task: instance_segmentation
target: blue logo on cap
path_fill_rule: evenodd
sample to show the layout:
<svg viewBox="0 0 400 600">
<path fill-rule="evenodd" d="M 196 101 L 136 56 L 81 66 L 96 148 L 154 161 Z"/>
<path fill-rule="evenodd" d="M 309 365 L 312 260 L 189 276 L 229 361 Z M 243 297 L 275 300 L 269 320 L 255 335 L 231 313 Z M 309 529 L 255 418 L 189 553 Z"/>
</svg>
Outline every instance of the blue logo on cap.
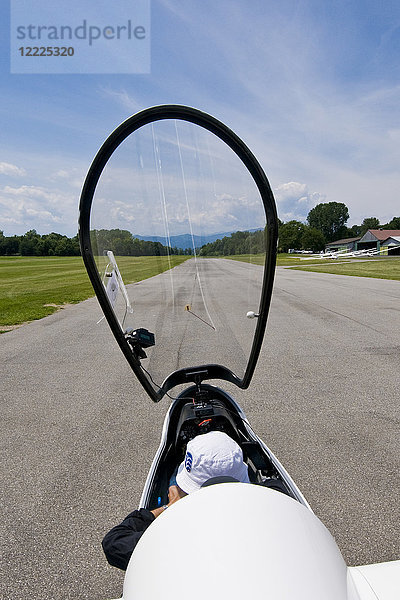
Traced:
<svg viewBox="0 0 400 600">
<path fill-rule="evenodd" d="M 185 467 L 188 473 L 189 471 L 190 473 L 192 466 L 193 458 L 190 452 L 188 452 L 186 453 L 185 462 Z"/>
</svg>

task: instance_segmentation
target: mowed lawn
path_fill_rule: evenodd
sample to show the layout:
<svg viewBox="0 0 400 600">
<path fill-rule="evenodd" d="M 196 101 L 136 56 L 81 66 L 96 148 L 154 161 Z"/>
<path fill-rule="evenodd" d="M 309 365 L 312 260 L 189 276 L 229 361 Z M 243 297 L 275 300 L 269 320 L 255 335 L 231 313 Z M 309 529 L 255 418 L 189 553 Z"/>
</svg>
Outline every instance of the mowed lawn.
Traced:
<svg viewBox="0 0 400 600">
<path fill-rule="evenodd" d="M 277 258 L 277 266 L 284 266 L 291 267 L 298 270 L 354 276 L 396 280 L 400 280 L 400 257 L 384 257 L 347 259 L 346 261 L 327 259 L 302 259 L 297 256 L 285 254 L 279 254 Z M 264 254 L 256 255 L 243 255 L 227 256 L 226 258 L 262 265 L 264 264 Z"/>
<path fill-rule="evenodd" d="M 264 265 L 265 258 L 265 254 L 256 254 L 252 255 L 246 254 L 241 255 L 232 255 L 219 258 L 228 258 L 232 260 L 244 261 L 245 262 L 250 262 L 253 264 Z M 277 266 L 291 266 L 303 264 L 301 257 L 296 255 L 290 255 L 285 253 L 277 254 Z M 315 258 L 317 259 L 310 260 L 307 264 L 321 264 L 321 259 Z M 327 258 L 327 260 L 322 260 L 323 263 L 329 262 Z"/>
<path fill-rule="evenodd" d="M 335 260 L 330 260 L 329 263 L 323 260 L 324 264 L 317 265 L 315 264 L 309 265 L 305 264 L 300 267 L 293 267 L 297 270 L 328 273 L 352 276 L 377 278 L 382 279 L 400 280 L 400 257 L 380 257 L 368 259 L 354 259 L 342 263 Z"/>
<path fill-rule="evenodd" d="M 94 295 L 94 292 L 88 277 L 81 257 L 9 257 L 1 256 L 0 261 L 0 332 L 6 331 L 11 326 L 41 318 L 54 312 L 64 305 L 82 301 Z M 148 278 L 169 268 L 168 257 L 117 257 L 117 261 L 124 278 L 125 283 L 130 283 Z M 170 259 L 173 267 L 190 258 L 187 256 L 173 256 Z"/>
</svg>

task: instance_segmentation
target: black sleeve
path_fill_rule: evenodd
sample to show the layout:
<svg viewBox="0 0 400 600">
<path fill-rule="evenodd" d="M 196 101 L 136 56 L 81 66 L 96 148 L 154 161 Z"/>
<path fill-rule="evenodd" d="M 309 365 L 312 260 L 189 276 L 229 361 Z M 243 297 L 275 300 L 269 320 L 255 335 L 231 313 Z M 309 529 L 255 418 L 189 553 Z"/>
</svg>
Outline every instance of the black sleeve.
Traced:
<svg viewBox="0 0 400 600">
<path fill-rule="evenodd" d="M 142 508 L 131 513 L 123 520 L 121 524 L 113 528 L 107 533 L 102 542 L 102 546 L 107 559 L 111 565 L 123 570 L 126 570 L 130 558 L 135 547 L 143 533 L 155 518 L 151 512 Z"/>
</svg>

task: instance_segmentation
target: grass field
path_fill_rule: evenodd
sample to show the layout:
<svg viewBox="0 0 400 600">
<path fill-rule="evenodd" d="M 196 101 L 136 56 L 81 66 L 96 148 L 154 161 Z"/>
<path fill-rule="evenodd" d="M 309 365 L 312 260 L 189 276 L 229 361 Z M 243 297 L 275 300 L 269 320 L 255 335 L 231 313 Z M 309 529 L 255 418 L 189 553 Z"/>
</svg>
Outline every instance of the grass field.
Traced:
<svg viewBox="0 0 400 600">
<path fill-rule="evenodd" d="M 400 280 L 400 257 L 383 257 L 352 259 L 352 261 L 341 262 L 330 259 L 323 259 L 303 260 L 299 257 L 293 255 L 283 254 L 279 254 L 277 258 L 277 266 L 287 266 L 298 270 L 354 276 L 396 280 Z M 260 254 L 251 256 L 251 262 L 254 264 L 264 264 L 264 255 Z M 238 255 L 226 257 L 232 259 L 246 262 L 250 260 L 250 255 Z"/>
<path fill-rule="evenodd" d="M 323 264 L 307 264 L 300 267 L 293 267 L 297 270 L 312 271 L 312 272 L 336 274 L 352 276 L 377 278 L 381 279 L 400 280 L 400 257 L 386 258 L 381 257 L 370 259 L 357 259 L 351 262 L 344 262 L 342 263 L 330 260 L 328 264 L 325 260 Z"/>
<path fill-rule="evenodd" d="M 76 303 L 91 297 L 94 293 L 81 257 L 4 257 L 0 258 L 0 332 L 6 331 L 12 326 L 44 317 L 56 311 L 65 304 Z M 168 269 L 168 257 L 119 257 L 118 263 L 126 284 L 142 280 Z M 184 256 L 171 256 L 172 267 L 180 264 L 190 257 Z"/>
<path fill-rule="evenodd" d="M 292 266 L 299 265 L 304 263 L 299 256 L 286 254 L 278 254 L 277 259 L 277 266 Z M 252 264 L 264 265 L 264 254 L 252 255 L 246 255 L 233 255 L 225 257 L 234 260 L 242 261 L 246 262 L 250 262 L 250 257 Z M 322 260 L 317 258 L 313 260 L 307 261 L 307 264 L 315 264 L 328 263 L 330 259 Z"/>
<path fill-rule="evenodd" d="M 47 316 L 67 304 L 79 302 L 95 295 L 85 270 L 81 257 L 0 257 L 0 333 L 7 331 L 14 326 Z M 277 266 L 289 266 L 299 270 L 386 279 L 400 280 L 400 257 L 387 258 L 361 259 L 351 262 L 334 262 L 330 260 L 301 261 L 300 258 L 285 254 L 280 254 L 277 260 Z M 118 262 L 126 284 L 142 280 L 168 269 L 168 257 L 118 257 Z M 172 256 L 172 267 L 180 264 L 190 257 L 184 256 Z M 252 263 L 263 265 L 264 255 L 252 255 Z M 249 261 L 249 255 L 238 255 L 225 258 L 242 261 Z"/>
</svg>

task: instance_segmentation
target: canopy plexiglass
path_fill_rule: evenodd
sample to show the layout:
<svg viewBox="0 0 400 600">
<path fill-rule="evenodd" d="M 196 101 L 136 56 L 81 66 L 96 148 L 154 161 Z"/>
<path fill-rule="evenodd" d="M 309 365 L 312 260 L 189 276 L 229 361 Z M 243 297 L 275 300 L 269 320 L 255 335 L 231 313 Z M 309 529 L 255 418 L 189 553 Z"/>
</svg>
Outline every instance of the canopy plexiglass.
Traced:
<svg viewBox="0 0 400 600">
<path fill-rule="evenodd" d="M 277 221 L 274 200 L 267 180 L 259 164 L 243 142 L 224 125 L 210 116 L 188 107 L 165 106 L 149 109 L 132 117 L 115 130 L 101 148 L 88 173 L 82 193 L 80 211 L 80 240 L 86 267 L 108 322 L 121 348 L 136 374 L 154 401 L 158 400 L 175 385 L 212 379 L 226 379 L 242 387 L 248 386 L 256 363 L 265 327 L 272 287 L 277 237 Z"/>
</svg>

